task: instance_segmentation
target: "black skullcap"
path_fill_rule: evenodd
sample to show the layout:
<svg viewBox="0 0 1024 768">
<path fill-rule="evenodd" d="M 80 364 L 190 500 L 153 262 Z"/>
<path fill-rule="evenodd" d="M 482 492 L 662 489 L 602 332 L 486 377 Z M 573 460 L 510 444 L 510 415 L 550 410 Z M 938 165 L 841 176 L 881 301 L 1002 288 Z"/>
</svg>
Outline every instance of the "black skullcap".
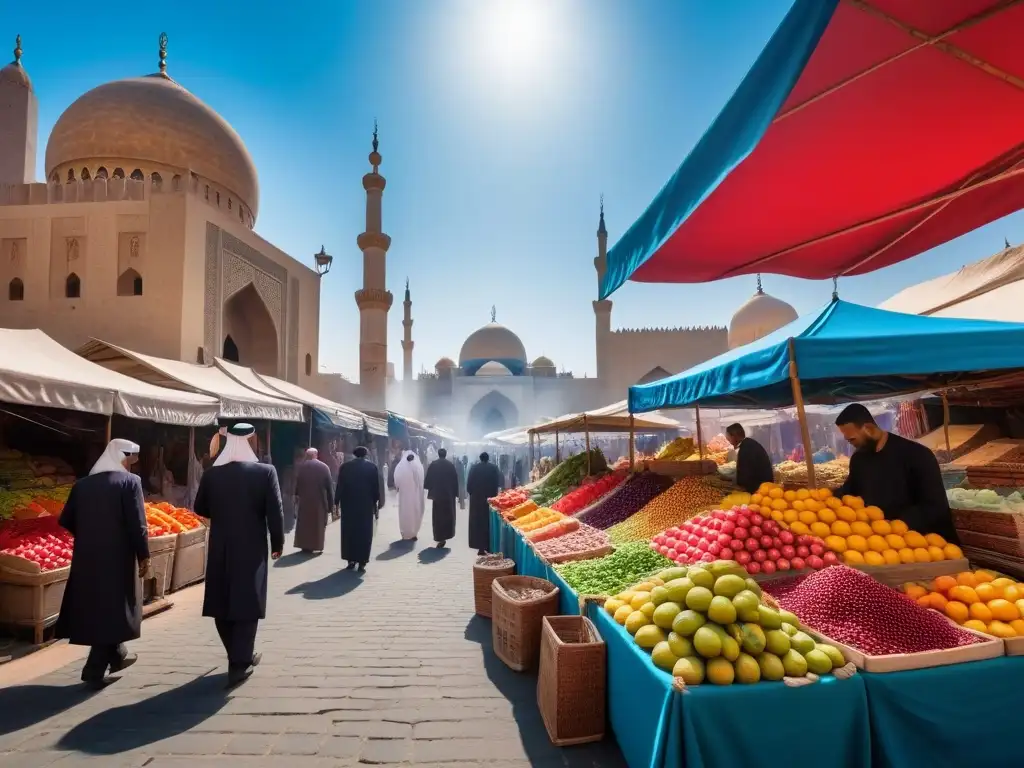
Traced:
<svg viewBox="0 0 1024 768">
<path fill-rule="evenodd" d="M 253 425 L 246 423 L 238 423 L 228 428 L 228 434 L 237 437 L 248 437 L 254 434 L 257 431 Z"/>
<path fill-rule="evenodd" d="M 358 458 L 363 458 L 367 456 L 367 449 L 362 446 L 358 446 L 353 451 L 353 455 Z"/>
</svg>

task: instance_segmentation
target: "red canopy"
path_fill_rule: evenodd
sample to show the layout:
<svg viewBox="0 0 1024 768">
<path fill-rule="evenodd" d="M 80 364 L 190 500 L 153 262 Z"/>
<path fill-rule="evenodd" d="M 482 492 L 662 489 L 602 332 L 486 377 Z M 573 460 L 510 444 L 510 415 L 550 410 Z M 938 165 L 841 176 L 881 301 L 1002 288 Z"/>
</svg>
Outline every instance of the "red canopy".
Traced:
<svg viewBox="0 0 1024 768">
<path fill-rule="evenodd" d="M 1024 2 L 1020 0 L 842 0 L 791 92 L 758 144 L 629 278 L 641 282 L 703 282 L 736 275 L 766 272 L 818 279 L 869 272 L 904 260 L 1024 207 Z"/>
</svg>

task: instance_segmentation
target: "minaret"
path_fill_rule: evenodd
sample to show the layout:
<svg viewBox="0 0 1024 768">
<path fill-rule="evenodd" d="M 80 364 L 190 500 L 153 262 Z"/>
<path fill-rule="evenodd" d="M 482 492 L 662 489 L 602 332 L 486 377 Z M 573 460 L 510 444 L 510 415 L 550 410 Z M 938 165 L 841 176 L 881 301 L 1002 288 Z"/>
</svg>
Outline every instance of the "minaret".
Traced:
<svg viewBox="0 0 1024 768">
<path fill-rule="evenodd" d="M 610 358 L 611 322 L 612 301 L 607 299 L 592 301 L 596 319 L 596 352 L 597 378 L 607 380 L 611 373 Z M 603 193 L 600 199 L 600 213 L 597 233 L 598 247 L 598 256 L 593 260 L 597 274 L 597 283 L 599 291 L 607 266 L 607 232 L 604 214 Z"/>
<path fill-rule="evenodd" d="M 17 35 L 15 43 L 13 62 L 0 69 L 0 185 L 33 183 L 35 179 L 38 124 L 38 106 L 31 82 L 21 62 L 22 53 L 21 36 Z"/>
<path fill-rule="evenodd" d="M 412 365 L 412 358 L 414 343 L 412 337 L 412 327 L 413 323 L 411 311 L 412 305 L 408 277 L 406 281 L 404 300 L 403 304 L 404 308 L 404 316 L 403 320 L 404 336 L 402 343 L 403 355 L 403 377 L 405 381 L 411 381 L 413 376 Z"/>
<path fill-rule="evenodd" d="M 375 120 L 371 152 L 369 156 L 372 171 L 363 176 L 362 182 L 367 195 L 365 231 L 357 237 L 357 244 L 363 254 L 363 287 L 354 294 L 360 313 L 360 388 L 365 407 L 382 411 L 386 406 L 387 360 L 387 317 L 394 297 L 386 288 L 386 255 L 392 239 L 382 232 L 382 195 L 387 181 L 378 171 L 382 158 L 379 152 L 377 125 Z"/>
</svg>

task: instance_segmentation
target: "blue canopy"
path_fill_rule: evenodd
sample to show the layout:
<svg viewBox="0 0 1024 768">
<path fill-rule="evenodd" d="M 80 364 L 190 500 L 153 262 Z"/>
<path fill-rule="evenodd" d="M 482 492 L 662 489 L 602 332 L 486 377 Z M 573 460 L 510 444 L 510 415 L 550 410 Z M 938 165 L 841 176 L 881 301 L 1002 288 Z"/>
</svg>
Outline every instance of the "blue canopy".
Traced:
<svg viewBox="0 0 1024 768">
<path fill-rule="evenodd" d="M 634 413 L 698 404 L 721 407 L 785 407 L 794 405 L 789 365 L 793 360 L 805 403 L 832 404 L 948 387 L 993 376 L 999 372 L 1024 368 L 1024 324 L 911 315 L 862 306 L 836 299 L 822 310 L 801 317 L 771 334 L 669 378 L 629 388 L 629 410 Z"/>
</svg>

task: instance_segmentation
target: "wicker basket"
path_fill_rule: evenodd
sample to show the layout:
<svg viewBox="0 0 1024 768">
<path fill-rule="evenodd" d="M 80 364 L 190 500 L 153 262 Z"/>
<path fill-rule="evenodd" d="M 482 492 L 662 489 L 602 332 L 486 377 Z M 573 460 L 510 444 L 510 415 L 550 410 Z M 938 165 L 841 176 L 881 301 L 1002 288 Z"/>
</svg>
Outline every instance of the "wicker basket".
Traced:
<svg viewBox="0 0 1024 768">
<path fill-rule="evenodd" d="M 496 567 L 484 565 L 475 564 L 473 568 L 473 574 L 475 609 L 477 615 L 487 618 L 491 618 L 492 604 L 492 593 L 491 584 L 495 578 L 514 575 L 515 569 L 515 561 L 508 560 L 509 564 Z"/>
<path fill-rule="evenodd" d="M 550 739 L 555 746 L 567 746 L 603 740 L 605 729 L 606 647 L 592 622 L 584 616 L 554 616 L 543 618 L 537 696 L 539 709 Z"/>
<path fill-rule="evenodd" d="M 559 589 L 549 581 L 533 577 L 519 576 L 505 576 L 494 579 L 492 583 L 492 635 L 494 652 L 507 666 L 516 671 L 526 671 L 536 667 L 538 660 L 543 616 L 557 615 L 559 600 Z M 546 595 L 530 600 L 514 600 L 507 590 L 518 587 L 544 590 Z"/>
</svg>

